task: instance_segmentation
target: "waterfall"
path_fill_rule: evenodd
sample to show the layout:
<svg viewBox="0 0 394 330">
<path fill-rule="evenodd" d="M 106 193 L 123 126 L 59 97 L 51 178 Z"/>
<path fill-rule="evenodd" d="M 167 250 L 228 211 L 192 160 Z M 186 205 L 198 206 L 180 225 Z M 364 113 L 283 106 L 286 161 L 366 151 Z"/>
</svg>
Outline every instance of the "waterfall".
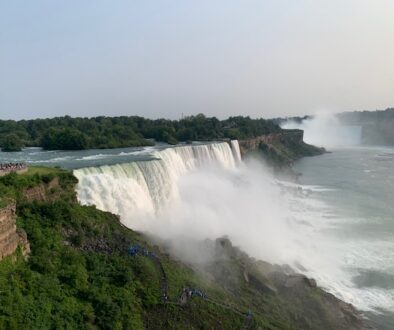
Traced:
<svg viewBox="0 0 394 330">
<path fill-rule="evenodd" d="M 231 140 L 230 142 L 232 151 L 237 162 L 241 162 L 241 154 L 239 146 L 238 140 Z"/>
<path fill-rule="evenodd" d="M 234 169 L 241 159 L 238 141 L 231 141 L 231 143 L 224 142 L 201 145 L 196 145 L 173 147 L 151 153 L 154 160 L 141 161 L 112 165 L 107 165 L 79 169 L 74 171 L 74 175 L 78 178 L 77 195 L 81 205 L 94 205 L 99 209 L 120 215 L 122 221 L 132 218 L 141 219 L 147 216 L 154 216 L 165 205 L 175 200 L 178 194 L 177 180 L 186 173 L 201 168 L 214 166 L 226 169 Z M 132 223 L 125 224 L 132 227 Z"/>
</svg>

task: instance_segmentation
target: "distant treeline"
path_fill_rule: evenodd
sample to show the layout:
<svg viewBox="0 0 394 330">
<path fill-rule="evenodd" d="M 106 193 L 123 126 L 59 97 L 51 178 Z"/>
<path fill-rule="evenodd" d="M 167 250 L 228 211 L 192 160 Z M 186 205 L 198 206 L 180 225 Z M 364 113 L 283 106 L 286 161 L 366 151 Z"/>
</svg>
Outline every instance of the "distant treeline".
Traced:
<svg viewBox="0 0 394 330">
<path fill-rule="evenodd" d="M 280 127 L 272 121 L 239 116 L 221 120 L 214 117 L 208 117 L 200 114 L 179 120 L 158 119 L 154 120 L 136 116 L 107 117 L 103 116 L 92 118 L 72 118 L 68 116 L 48 119 L 23 120 L 19 121 L 7 120 L 0 120 L 0 146 L 3 151 L 18 151 L 25 147 L 42 147 L 47 150 L 80 150 L 94 148 L 114 148 L 153 145 L 153 140 L 176 145 L 178 142 L 215 140 L 224 138 L 241 139 L 249 138 L 268 133 L 281 131 Z"/>
<path fill-rule="evenodd" d="M 387 108 L 389 109 L 377 111 L 368 111 L 346 112 L 339 114 L 338 117 L 342 123 L 350 125 L 358 125 L 362 126 L 362 143 L 368 145 L 379 145 L 394 146 L 394 108 Z"/>
<path fill-rule="evenodd" d="M 387 108 L 386 110 L 368 111 L 364 111 L 344 112 L 337 115 L 340 120 L 348 124 L 364 124 L 389 121 L 392 122 L 394 121 L 394 108 Z"/>
</svg>

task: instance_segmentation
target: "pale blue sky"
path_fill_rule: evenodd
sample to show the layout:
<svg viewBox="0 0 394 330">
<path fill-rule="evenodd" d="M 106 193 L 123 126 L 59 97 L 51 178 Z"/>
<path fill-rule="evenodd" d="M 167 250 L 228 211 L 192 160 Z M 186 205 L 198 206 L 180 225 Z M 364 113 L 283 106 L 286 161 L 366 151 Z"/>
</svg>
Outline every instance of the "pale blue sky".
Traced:
<svg viewBox="0 0 394 330">
<path fill-rule="evenodd" d="M 269 117 L 311 113 L 322 110 L 333 111 L 386 108 L 394 105 L 394 0 L 384 0 L 156 0 L 101 1 L 97 0 L 46 0 L 0 0 L 0 119 L 15 119 L 59 116 L 132 115 L 173 118 L 201 112 L 222 117 L 240 114 L 255 117 Z"/>
</svg>

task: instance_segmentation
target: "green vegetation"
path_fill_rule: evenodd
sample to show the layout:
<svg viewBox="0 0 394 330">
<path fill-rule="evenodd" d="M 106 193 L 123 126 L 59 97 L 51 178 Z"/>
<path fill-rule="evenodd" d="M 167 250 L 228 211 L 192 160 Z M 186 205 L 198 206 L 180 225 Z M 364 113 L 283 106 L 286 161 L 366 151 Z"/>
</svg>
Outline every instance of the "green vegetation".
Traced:
<svg viewBox="0 0 394 330">
<path fill-rule="evenodd" d="M 21 175 L 11 174 L 0 178 L 0 196 L 13 197 L 17 202 L 17 226 L 26 230 L 31 247 L 31 253 L 26 261 L 19 252 L 0 261 L 0 329 L 213 329 L 241 329 L 245 323 L 245 314 L 250 308 L 253 313 L 251 329 L 322 329 L 326 325 L 334 329 L 350 329 L 353 321 L 345 311 L 346 318 L 337 321 L 338 308 L 322 290 L 305 285 L 303 279 L 293 288 L 285 286 L 286 276 L 271 265 L 264 263 L 257 263 L 226 240 L 208 243 L 220 258 L 200 267 L 197 271 L 171 258 L 156 246 L 152 246 L 143 236 L 122 226 L 115 215 L 100 211 L 93 207 L 82 206 L 77 203 L 74 191 L 76 180 L 70 172 L 56 169 L 31 168 L 28 173 Z M 130 245 L 136 244 L 154 252 L 165 271 L 172 303 L 162 303 L 161 274 L 153 259 L 140 255 L 130 257 L 127 252 Z M 211 300 L 192 298 L 184 307 L 174 303 L 184 287 L 201 288 Z M 40 201 L 31 201 L 26 198 L 26 188 L 49 185 L 55 178 L 60 182 L 57 186 L 46 190 L 48 197 Z M 266 272 L 273 267 L 275 272 Z"/>
<path fill-rule="evenodd" d="M 0 209 L 5 207 L 9 204 L 10 200 L 6 198 L 2 197 L 0 197 Z"/>
<path fill-rule="evenodd" d="M 56 176 L 54 175 L 59 175 L 59 173 L 64 173 L 67 171 L 64 171 L 58 168 L 44 167 L 34 166 L 29 166 L 26 174 L 22 174 L 22 178 L 25 177 L 30 177 L 34 175 L 41 175 L 39 176 L 51 175 Z"/>
<path fill-rule="evenodd" d="M 73 191 L 65 188 L 75 185 L 77 181 L 75 177 L 69 172 L 61 169 L 38 167 L 30 167 L 27 173 L 23 174 L 11 173 L 7 175 L 0 177 L 0 198 L 18 200 L 19 202 L 23 202 L 24 198 L 23 194 L 25 190 L 42 184 L 47 184 L 55 178 L 55 177 L 60 178 L 61 185 L 59 190 L 62 194 L 66 193 L 74 197 Z"/>
<path fill-rule="evenodd" d="M 75 129 L 66 128 L 64 129 L 60 129 L 56 130 L 51 128 L 45 132 L 41 140 L 42 147 L 47 150 L 55 150 L 59 149 L 74 150 L 80 150 L 87 149 L 88 145 L 86 135 L 79 131 Z"/>
<path fill-rule="evenodd" d="M 8 134 L 10 135 L 6 135 L 3 139 L 2 146 L 2 151 L 9 152 L 21 151 L 23 144 L 22 140 L 20 139 L 18 135 L 14 134 Z"/>
<path fill-rule="evenodd" d="M 40 146 L 48 150 L 60 149 L 67 150 L 79 150 L 91 148 L 112 148 L 153 145 L 151 139 L 176 145 L 179 141 L 185 142 L 195 140 L 203 141 L 227 138 L 244 139 L 282 130 L 277 125 L 270 121 L 262 119 L 252 119 L 248 117 L 231 117 L 225 120 L 219 120 L 214 117 L 209 118 L 200 114 L 179 120 L 171 120 L 161 119 L 153 120 L 135 116 L 129 117 L 106 117 L 84 118 L 58 117 L 60 118 L 13 121 L 0 121 L 0 145 L 4 151 L 13 151 L 25 146 Z"/>
</svg>

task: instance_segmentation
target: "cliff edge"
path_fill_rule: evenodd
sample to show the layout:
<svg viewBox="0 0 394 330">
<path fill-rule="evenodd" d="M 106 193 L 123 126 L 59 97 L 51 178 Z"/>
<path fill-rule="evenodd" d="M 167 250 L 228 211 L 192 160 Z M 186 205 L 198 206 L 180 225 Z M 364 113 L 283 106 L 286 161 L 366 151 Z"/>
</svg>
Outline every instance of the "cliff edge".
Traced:
<svg viewBox="0 0 394 330">
<path fill-rule="evenodd" d="M 7 256 L 13 254 L 17 249 L 19 245 L 20 249 L 21 247 L 22 255 L 26 256 L 30 252 L 30 248 L 25 231 L 21 229 L 17 229 L 16 224 L 16 205 L 14 201 L 9 201 L 8 205 L 0 209 L 0 260 Z"/>
<path fill-rule="evenodd" d="M 281 132 L 264 135 L 249 139 L 239 141 L 241 155 L 244 157 L 255 155 L 262 156 L 267 163 L 277 169 L 287 168 L 293 165 L 294 161 L 303 157 L 321 155 L 327 151 L 323 148 L 316 147 L 303 142 L 304 131 L 297 129 L 291 130 L 282 130 Z"/>
</svg>

